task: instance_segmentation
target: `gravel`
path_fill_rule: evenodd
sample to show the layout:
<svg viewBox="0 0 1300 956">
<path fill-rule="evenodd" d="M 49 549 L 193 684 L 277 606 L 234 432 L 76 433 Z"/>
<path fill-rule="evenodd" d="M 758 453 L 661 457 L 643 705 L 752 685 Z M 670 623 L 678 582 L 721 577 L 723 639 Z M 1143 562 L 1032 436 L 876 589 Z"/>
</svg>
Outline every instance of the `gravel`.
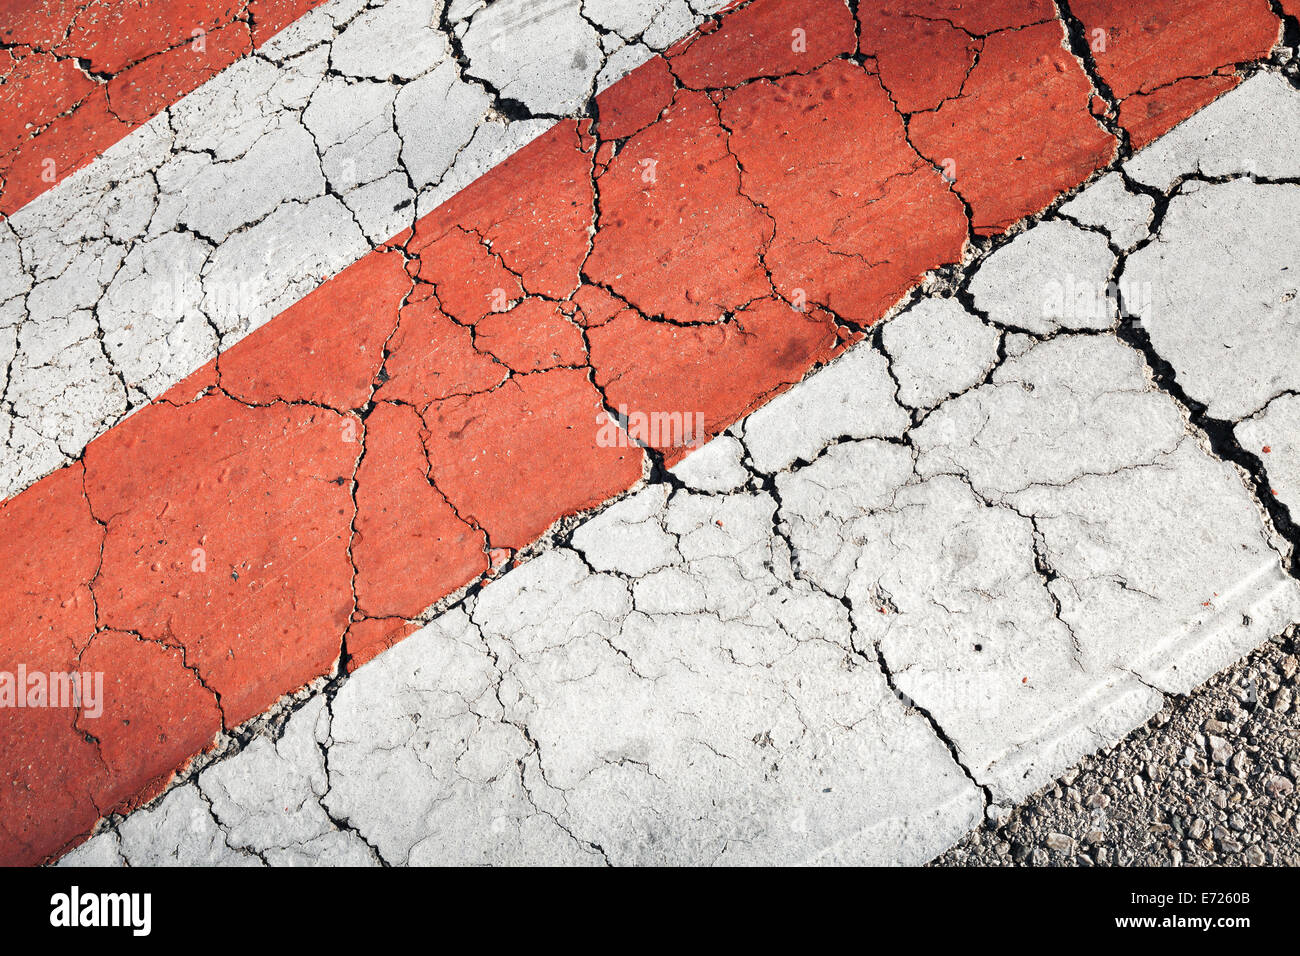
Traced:
<svg viewBox="0 0 1300 956">
<path fill-rule="evenodd" d="M 1251 865 L 1300 866 L 1300 711 L 1297 672 L 1300 668 L 1300 633 L 1294 627 L 1187 697 L 1169 697 L 1162 711 L 1120 743 L 1086 759 L 1017 808 L 989 806 L 984 824 L 929 865 L 938 866 Z"/>
</svg>

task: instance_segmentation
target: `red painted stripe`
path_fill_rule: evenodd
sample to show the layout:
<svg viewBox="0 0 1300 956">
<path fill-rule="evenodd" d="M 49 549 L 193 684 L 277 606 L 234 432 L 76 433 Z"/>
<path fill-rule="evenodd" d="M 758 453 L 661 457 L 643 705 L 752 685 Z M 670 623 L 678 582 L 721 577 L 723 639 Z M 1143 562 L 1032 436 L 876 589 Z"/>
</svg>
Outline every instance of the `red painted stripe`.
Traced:
<svg viewBox="0 0 1300 956">
<path fill-rule="evenodd" d="M 79 0 L 0 0 L 0 119 L 0 214 L 10 214 L 88 163 L 112 145 L 324 0 L 103 0 L 94 4 Z"/>
<path fill-rule="evenodd" d="M 108 700 L 98 719 L 56 709 L 0 709 L 0 861 L 39 861 L 77 841 L 101 814 L 137 805 L 221 729 L 245 721 L 312 678 L 366 659 L 410 632 L 409 617 L 504 564 L 560 518 L 597 505 L 641 478 L 643 453 L 598 422 L 603 404 L 721 430 L 835 355 L 928 270 L 958 259 L 969 231 L 989 234 L 1030 213 L 1110 159 L 1115 144 L 1090 114 L 1090 86 L 1039 2 L 982 4 L 963 21 L 950 3 L 936 5 L 953 28 L 863 21 L 860 63 L 853 24 L 837 1 L 758 0 L 639 70 L 598 98 L 600 124 L 564 121 L 381 249 L 351 267 L 88 447 L 83 458 L 0 506 L 0 600 L 9 613 L 0 631 L 0 671 L 103 670 Z M 630 430 L 673 462 L 688 452 L 679 439 L 634 416 Z M 886 54 L 902 37 L 918 46 L 912 59 Z M 903 96 L 918 110 L 906 124 L 892 104 Z M 955 183 L 939 175 L 952 158 Z"/>
<path fill-rule="evenodd" d="M 1280 24 L 1266 0 L 1226 0 L 1188 4 L 1185 0 L 1149 0 L 1140 4 L 1121 0 L 1071 0 L 1071 9 L 1085 27 L 1085 36 L 1100 75 L 1119 102 L 1119 120 L 1137 149 L 1166 132 L 1192 112 L 1208 104 L 1241 81 L 1233 72 L 1234 64 L 1266 57 L 1280 36 Z"/>
</svg>

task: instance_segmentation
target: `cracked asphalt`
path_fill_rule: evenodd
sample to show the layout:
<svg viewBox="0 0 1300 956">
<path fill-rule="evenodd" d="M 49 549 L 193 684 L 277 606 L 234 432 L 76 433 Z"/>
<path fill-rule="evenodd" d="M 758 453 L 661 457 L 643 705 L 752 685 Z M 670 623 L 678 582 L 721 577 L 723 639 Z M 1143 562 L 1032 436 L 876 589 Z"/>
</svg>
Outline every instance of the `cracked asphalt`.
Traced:
<svg viewBox="0 0 1300 956">
<path fill-rule="evenodd" d="M 867 340 L 603 513 L 555 536 L 549 549 L 456 605 L 378 660 L 287 713 L 278 726 L 75 852 L 76 861 L 177 862 L 259 861 L 669 863 L 782 861 L 923 862 L 996 808 L 1020 802 L 1104 741 L 1122 735 L 1292 623 L 1300 612 L 1300 589 L 1287 573 L 1295 545 L 1272 524 L 1284 503 L 1258 497 L 1260 469 L 1240 445 L 1220 455 L 1203 411 L 1171 382 L 1138 295 L 1043 308 L 1039 328 L 1015 322 L 1028 265 L 1094 289 L 1137 276 L 1151 249 L 1182 266 L 1205 233 L 1178 236 L 1179 208 L 1240 207 L 1248 191 L 1272 214 L 1252 220 L 1253 247 L 1227 246 L 1226 253 L 1258 266 L 1232 303 L 1243 324 L 1269 321 L 1290 280 L 1268 257 L 1285 259 L 1292 216 L 1269 192 L 1294 186 L 1239 173 L 1206 175 L 1195 126 L 1168 150 L 1183 166 L 1155 196 L 1137 180 L 1167 175 L 1152 165 L 1109 174 L 958 277 L 949 295 L 923 296 Z M 1260 76 L 1211 110 L 1248 112 L 1296 101 L 1290 88 Z M 1273 156 L 1277 112 L 1267 112 L 1254 147 Z M 1185 290 L 1163 274 L 1150 298 Z"/>
<path fill-rule="evenodd" d="M 938 866 L 1295 866 L 1300 863 L 1300 842 L 1295 785 L 1300 766 L 1295 705 L 1297 641 L 1293 632 L 1269 643 L 1186 697 L 1170 697 L 1155 716 L 1121 743 L 1085 759 L 1018 807 L 992 806 L 986 812 L 986 823 L 932 862 Z"/>
<path fill-rule="evenodd" d="M 1280 4 L 1218 4 L 1205 18 L 1171 16 L 1151 55 L 1133 55 L 1142 16 L 1105 2 L 1005 2 L 967 10 L 754 0 L 723 12 L 686 3 L 331 3 L 312 9 L 122 137 L 89 165 L 6 215 L 0 250 L 0 335 L 9 330 L 2 554 L 22 571 L 6 597 L 38 631 L 5 643 L 6 655 L 109 674 L 106 720 L 27 711 L 19 781 L 4 796 L 5 858 L 54 859 L 70 864 L 925 863 L 964 839 L 948 862 L 1044 861 L 1006 812 L 1153 718 L 1300 620 L 1296 343 L 1297 23 Z M 654 427 L 667 412 L 699 419 L 688 441 Z M 49 760 L 79 783 L 50 792 Z"/>
<path fill-rule="evenodd" d="M 0 353 L 8 369 L 0 399 L 0 427 L 7 443 L 0 488 L 8 496 L 80 454 L 85 444 L 302 297 L 322 281 L 379 246 L 565 116 L 585 116 L 596 93 L 698 24 L 703 16 L 682 0 L 612 8 L 583 17 L 577 4 L 558 4 L 533 27 L 580 44 L 568 71 L 550 71 L 555 49 L 542 38 L 524 45 L 543 61 L 501 61 L 501 12 L 515 22 L 522 4 L 448 5 L 430 0 L 397 0 L 373 8 L 358 0 L 319 6 L 129 134 L 76 176 L 4 217 L 0 259 L 4 264 Z M 551 75 L 581 79 L 583 95 L 553 89 L 545 83 Z M 27 106 L 23 84 L 10 84 L 18 105 Z M 393 48 L 399 37 L 403 56 L 394 62 Z M 601 25 L 601 15 L 625 34 Z M 466 42 L 481 64 L 472 66 Z"/>
</svg>

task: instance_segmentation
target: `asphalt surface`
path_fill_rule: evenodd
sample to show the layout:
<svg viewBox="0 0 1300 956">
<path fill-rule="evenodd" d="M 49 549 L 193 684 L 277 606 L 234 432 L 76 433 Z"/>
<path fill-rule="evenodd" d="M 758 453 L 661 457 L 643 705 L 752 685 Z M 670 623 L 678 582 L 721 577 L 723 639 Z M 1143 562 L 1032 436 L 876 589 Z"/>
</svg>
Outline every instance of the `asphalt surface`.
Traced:
<svg viewBox="0 0 1300 956">
<path fill-rule="evenodd" d="M 1271 641 L 1188 696 L 1171 696 L 1156 716 L 1117 745 L 1090 756 L 1015 809 L 991 808 L 985 823 L 933 862 L 933 866 L 1128 866 L 1300 866 L 1300 797 L 1294 784 L 1300 774 L 1299 635 L 1293 631 Z"/>
<path fill-rule="evenodd" d="M 1295 662 L 1238 680 L 1238 700 L 1195 712 L 1201 685 L 1300 623 L 1300 258 L 1300 91 L 1295 0 L 1012 0 L 991 4 L 769 0 L 712 0 L 277 0 L 279 19 L 216 4 L 97 0 L 84 10 L 45 0 L 6 18 L 0 138 L 0 490 L 0 753 L 0 862 L 140 865 L 926 863 L 976 829 L 979 849 L 1014 862 L 1283 860 L 1296 774 L 1285 735 L 1261 724 L 1262 708 L 1290 714 Z M 1169 741 L 1091 757 L 1156 716 Z M 1103 774 L 1091 788 L 1053 782 L 1081 759 Z"/>
</svg>

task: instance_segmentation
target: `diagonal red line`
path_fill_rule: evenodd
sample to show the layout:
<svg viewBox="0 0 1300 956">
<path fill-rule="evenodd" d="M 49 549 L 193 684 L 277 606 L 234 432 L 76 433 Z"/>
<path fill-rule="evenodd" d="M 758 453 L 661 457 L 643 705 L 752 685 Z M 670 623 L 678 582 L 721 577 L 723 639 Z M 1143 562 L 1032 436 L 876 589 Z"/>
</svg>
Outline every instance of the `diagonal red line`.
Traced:
<svg viewBox="0 0 1300 956">
<path fill-rule="evenodd" d="M 109 0 L 93 4 L 68 0 L 3 0 L 0 9 L 0 133 L 0 214 L 10 215 L 90 162 L 120 140 L 324 0 Z"/>
</svg>

